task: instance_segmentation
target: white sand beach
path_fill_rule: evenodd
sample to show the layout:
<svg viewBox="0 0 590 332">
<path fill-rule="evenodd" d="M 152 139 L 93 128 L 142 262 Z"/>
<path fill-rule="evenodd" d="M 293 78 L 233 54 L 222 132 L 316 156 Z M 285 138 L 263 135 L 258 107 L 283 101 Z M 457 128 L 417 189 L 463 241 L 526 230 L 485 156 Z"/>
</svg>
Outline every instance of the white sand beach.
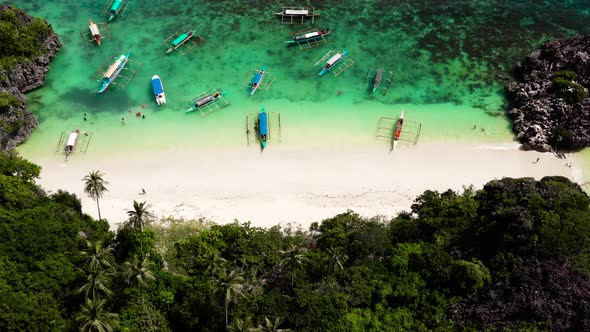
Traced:
<svg viewBox="0 0 590 332">
<path fill-rule="evenodd" d="M 43 167 L 39 182 L 48 192 L 63 189 L 82 197 L 83 211 L 97 218 L 96 203 L 83 193 L 82 178 L 92 170 L 102 170 L 109 190 L 100 201 L 102 216 L 115 226 L 127 219 L 126 210 L 131 208 L 133 200 L 146 201 L 155 215 L 191 218 L 203 218 L 219 223 L 251 221 L 253 225 L 263 227 L 291 223 L 308 227 L 313 221 L 319 221 L 350 209 L 364 216 L 394 216 L 401 211 L 409 209 L 416 196 L 428 189 L 443 191 L 450 188 L 461 192 L 463 186 L 474 185 L 477 189 L 490 180 L 505 177 L 532 177 L 539 179 L 548 175 L 563 175 L 575 181 L 582 181 L 582 175 L 574 157 L 568 155 L 566 159 L 560 159 L 551 154 L 517 150 L 517 143 L 509 142 L 505 144 L 486 145 L 466 143 L 425 144 L 399 147 L 390 154 L 385 146 L 366 149 L 357 148 L 272 146 L 262 153 L 253 149 L 238 148 L 219 151 L 185 149 L 165 152 L 129 154 L 100 158 L 92 155 L 76 156 L 65 164 L 62 157 L 34 161 Z M 143 188 L 147 194 L 140 194 Z"/>
</svg>

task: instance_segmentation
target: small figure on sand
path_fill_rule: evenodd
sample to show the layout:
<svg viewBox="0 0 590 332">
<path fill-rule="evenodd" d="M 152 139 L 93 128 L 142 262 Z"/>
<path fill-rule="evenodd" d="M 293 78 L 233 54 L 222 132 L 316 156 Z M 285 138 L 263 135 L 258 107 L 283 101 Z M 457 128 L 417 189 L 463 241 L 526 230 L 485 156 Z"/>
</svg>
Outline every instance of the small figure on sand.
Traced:
<svg viewBox="0 0 590 332">
<path fill-rule="evenodd" d="M 141 191 L 140 195 L 145 195 L 146 193 L 145 189 L 142 188 Z"/>
<path fill-rule="evenodd" d="M 538 158 L 533 162 L 531 163 L 536 164 L 540 161 L 540 157 L 536 157 Z"/>
<path fill-rule="evenodd" d="M 474 131 L 477 127 L 476 123 L 473 127 L 473 129 Z"/>
<path fill-rule="evenodd" d="M 122 116 L 121 121 L 122 125 L 125 125 L 125 118 L 123 117 Z"/>
</svg>

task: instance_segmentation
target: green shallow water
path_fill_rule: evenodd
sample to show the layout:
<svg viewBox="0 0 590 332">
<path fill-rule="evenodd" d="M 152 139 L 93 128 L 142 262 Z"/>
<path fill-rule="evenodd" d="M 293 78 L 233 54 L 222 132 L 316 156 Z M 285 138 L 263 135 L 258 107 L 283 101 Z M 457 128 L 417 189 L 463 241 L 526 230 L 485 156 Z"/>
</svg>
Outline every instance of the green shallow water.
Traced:
<svg viewBox="0 0 590 332">
<path fill-rule="evenodd" d="M 379 141 L 374 137 L 380 116 L 396 117 L 405 108 L 407 123 L 422 123 L 420 142 L 447 140 L 453 141 L 505 142 L 513 139 L 503 94 L 503 82 L 497 76 L 507 74 L 513 64 L 545 40 L 589 32 L 587 2 L 564 1 L 444 1 L 301 1 L 136 1 L 125 20 L 120 17 L 108 25 L 112 38 L 104 39 L 103 46 L 84 46 L 79 30 L 86 31 L 88 19 L 104 23 L 100 14 L 107 1 L 53 1 L 29 0 L 15 3 L 33 15 L 46 18 L 60 36 L 64 45 L 52 64 L 44 87 L 28 94 L 30 109 L 39 119 L 40 126 L 19 150 L 26 157 L 33 160 L 54 155 L 60 135 L 75 128 L 94 133 L 87 153 L 103 156 L 141 150 L 154 151 L 192 146 L 205 148 L 246 145 L 246 115 L 259 112 L 262 103 L 269 112 L 281 112 L 282 144 L 303 145 L 345 145 L 366 146 Z M 131 59 L 143 64 L 125 89 L 113 85 L 99 96 L 96 79 L 102 65 L 111 63 L 113 57 L 131 51 Z M 212 87 L 224 90 L 230 105 L 205 118 L 196 113 L 184 114 L 189 98 Z M 332 29 L 328 44 L 311 50 L 302 50 L 284 45 L 291 32 L 314 27 Z M 283 5 L 314 5 L 322 14 L 313 25 L 283 25 L 273 14 Z M 337 78 L 330 74 L 320 77 L 314 63 L 330 50 L 340 51 L 347 48 L 354 64 Z M 175 32 L 183 32 L 190 27 L 207 40 L 184 57 L 178 52 L 165 56 L 166 46 L 160 43 Z M 364 83 L 368 70 L 381 66 L 395 74 L 388 95 L 370 95 Z M 242 84 L 263 64 L 275 77 L 270 89 L 251 96 Z M 149 79 L 155 74 L 162 78 L 168 102 L 164 107 L 155 105 Z M 146 119 L 134 117 L 137 110 L 146 115 Z M 88 113 L 88 121 L 83 121 L 83 113 Z"/>
</svg>

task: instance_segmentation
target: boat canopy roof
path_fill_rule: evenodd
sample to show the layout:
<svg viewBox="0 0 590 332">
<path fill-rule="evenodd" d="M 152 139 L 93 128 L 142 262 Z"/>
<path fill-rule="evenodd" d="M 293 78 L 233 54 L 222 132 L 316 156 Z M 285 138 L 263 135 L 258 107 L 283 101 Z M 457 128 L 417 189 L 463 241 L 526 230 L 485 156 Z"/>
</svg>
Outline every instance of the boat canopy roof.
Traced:
<svg viewBox="0 0 590 332">
<path fill-rule="evenodd" d="M 123 0 L 115 0 L 110 9 L 112 11 L 116 12 L 122 4 Z"/>
<path fill-rule="evenodd" d="M 154 94 L 158 95 L 159 94 L 163 93 L 163 86 L 160 78 L 158 77 L 154 77 L 151 82 Z"/>
<path fill-rule="evenodd" d="M 259 113 L 259 131 L 260 135 L 268 135 L 268 116 L 266 112 L 262 111 L 263 112 Z"/>
<path fill-rule="evenodd" d="M 327 62 L 328 65 L 332 65 L 342 58 L 344 56 L 340 53 L 338 53 L 331 57 Z"/>
<path fill-rule="evenodd" d="M 99 35 L 100 37 L 100 33 L 97 25 L 95 24 L 97 23 L 93 23 L 89 25 L 89 27 L 90 31 L 93 36 Z"/>
<path fill-rule="evenodd" d="M 121 55 L 108 69 L 104 74 L 103 77 L 111 77 L 115 72 L 121 65 L 126 59 L 126 57 L 125 55 Z"/>
<path fill-rule="evenodd" d="M 182 34 L 172 41 L 172 46 L 176 46 L 189 37 L 189 33 L 184 33 Z"/>
<path fill-rule="evenodd" d="M 78 134 L 78 132 L 73 132 L 69 134 L 68 141 L 67 140 L 66 146 L 74 146 L 76 142 Z"/>
<path fill-rule="evenodd" d="M 294 9 L 285 9 L 285 14 L 288 15 L 309 15 L 309 10 L 307 9 L 296 10 Z"/>
<path fill-rule="evenodd" d="M 252 82 L 253 83 L 259 83 L 262 78 L 262 74 L 260 72 L 258 73 L 253 77 Z"/>
</svg>

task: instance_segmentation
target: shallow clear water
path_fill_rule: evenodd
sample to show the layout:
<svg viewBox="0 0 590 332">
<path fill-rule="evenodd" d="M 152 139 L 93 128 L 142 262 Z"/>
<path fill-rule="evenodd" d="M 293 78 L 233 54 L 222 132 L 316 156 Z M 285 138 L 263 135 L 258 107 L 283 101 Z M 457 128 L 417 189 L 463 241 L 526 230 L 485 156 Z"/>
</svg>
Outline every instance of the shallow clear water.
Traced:
<svg viewBox="0 0 590 332">
<path fill-rule="evenodd" d="M 306 145 L 367 145 L 376 143 L 376 127 L 381 116 L 397 117 L 404 108 L 407 123 L 422 123 L 420 142 L 444 140 L 500 142 L 514 139 L 506 115 L 503 82 L 498 76 L 508 74 L 512 65 L 545 40 L 590 32 L 588 1 L 357 1 L 137 1 L 131 5 L 127 18 L 118 17 L 108 25 L 112 37 L 104 39 L 103 46 L 84 45 L 79 31 L 86 32 L 88 19 L 105 23 L 101 13 L 108 1 L 60 1 L 28 0 L 15 3 L 33 15 L 46 18 L 60 36 L 64 45 L 52 65 L 44 87 L 29 94 L 29 109 L 39 118 L 40 126 L 18 151 L 31 160 L 54 155 L 61 133 L 78 128 L 93 134 L 87 153 L 97 156 L 140 150 L 154 151 L 189 146 L 211 147 L 246 145 L 246 116 L 259 111 L 262 103 L 268 112 L 280 112 L 283 144 Z M 142 64 L 125 89 L 113 85 L 103 94 L 97 94 L 101 65 L 110 63 L 113 57 L 131 51 L 131 59 Z M 206 117 L 197 113 L 185 114 L 189 98 L 212 87 L 226 91 L 230 105 Z M 309 50 L 286 47 L 290 32 L 315 27 L 332 29 L 327 45 Z M 166 56 L 166 46 L 161 44 L 170 34 L 193 28 L 207 40 L 183 57 L 178 51 Z M 319 67 L 313 64 L 330 50 L 340 51 L 347 48 L 354 64 L 340 76 L 318 76 Z M 282 5 L 313 5 L 321 14 L 314 24 L 285 25 L 272 13 L 280 11 Z M 393 83 L 387 95 L 371 95 L 364 84 L 369 69 L 381 67 L 393 72 Z M 263 64 L 275 77 L 270 89 L 251 96 L 242 84 Z M 156 106 L 151 89 L 150 80 L 155 73 L 162 77 L 168 101 L 164 106 Z M 137 110 L 146 115 L 146 119 L 134 117 Z M 83 112 L 89 115 L 83 122 Z"/>
</svg>

